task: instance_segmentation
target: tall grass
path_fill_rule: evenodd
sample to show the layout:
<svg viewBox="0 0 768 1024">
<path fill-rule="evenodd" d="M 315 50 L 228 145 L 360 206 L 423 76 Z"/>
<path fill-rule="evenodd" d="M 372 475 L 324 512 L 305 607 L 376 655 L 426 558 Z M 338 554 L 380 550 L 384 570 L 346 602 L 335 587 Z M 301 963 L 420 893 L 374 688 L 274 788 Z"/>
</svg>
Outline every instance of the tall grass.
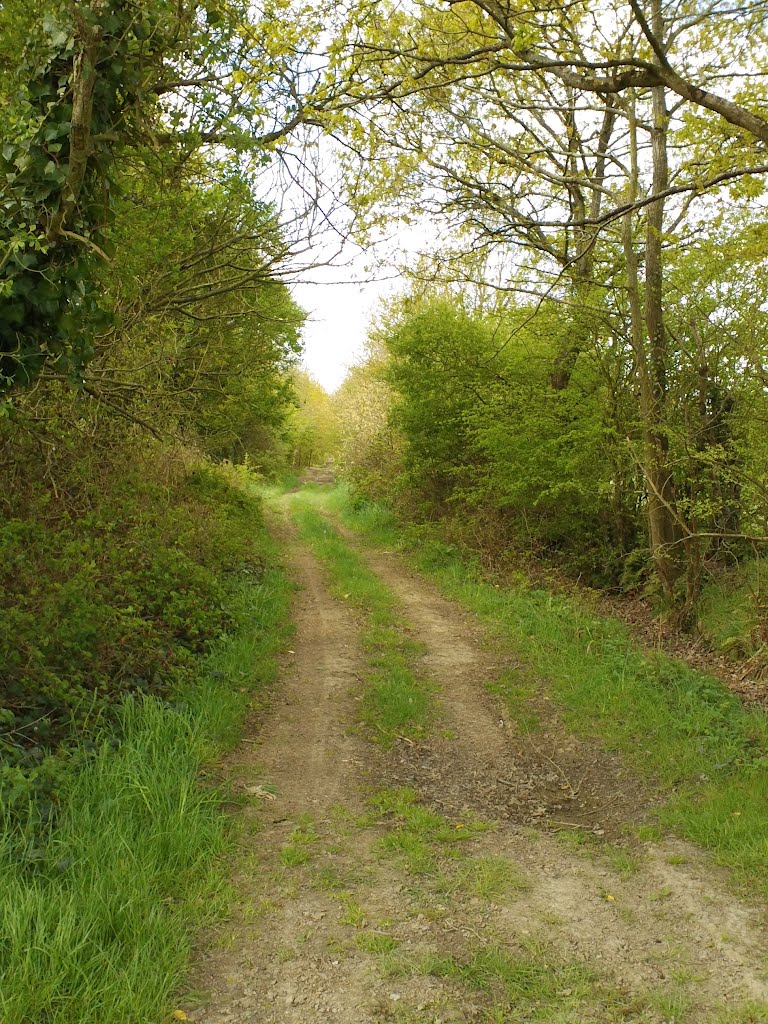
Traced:
<svg viewBox="0 0 768 1024">
<path fill-rule="evenodd" d="M 183 981 L 196 929 L 222 915 L 229 897 L 222 854 L 230 848 L 234 830 L 222 809 L 221 794 L 200 777 L 211 758 L 236 740 L 251 701 L 276 677 L 276 656 L 287 639 L 291 587 L 279 568 L 272 563 L 258 584 L 239 583 L 232 594 L 240 620 L 249 623 L 240 633 L 221 642 L 206 661 L 198 677 L 167 702 L 151 697 L 124 698 L 119 710 L 118 728 L 95 738 L 96 752 L 65 778 L 60 793 L 60 806 L 50 826 L 41 830 L 33 813 L 28 821 L 0 817 L 0 1020 L 5 1024 L 159 1024 L 170 1017 L 173 993 Z"/>
<path fill-rule="evenodd" d="M 528 678 L 541 681 L 556 698 L 564 719 L 575 732 L 595 739 L 606 748 L 622 752 L 630 765 L 668 795 L 659 813 L 662 822 L 680 835 L 707 848 L 746 885 L 768 897 L 768 717 L 762 709 L 748 708 L 716 679 L 668 657 L 639 650 L 623 623 L 599 616 L 575 598 L 559 596 L 513 581 L 506 585 L 486 579 L 471 555 L 441 541 L 435 529 L 407 527 L 379 505 L 352 503 L 342 487 L 326 498 L 326 506 L 375 543 L 403 548 L 418 568 L 432 576 L 446 593 L 477 613 L 504 644 L 509 644 L 525 662 Z M 521 716 L 528 715 L 524 699 L 520 707 Z"/>
</svg>

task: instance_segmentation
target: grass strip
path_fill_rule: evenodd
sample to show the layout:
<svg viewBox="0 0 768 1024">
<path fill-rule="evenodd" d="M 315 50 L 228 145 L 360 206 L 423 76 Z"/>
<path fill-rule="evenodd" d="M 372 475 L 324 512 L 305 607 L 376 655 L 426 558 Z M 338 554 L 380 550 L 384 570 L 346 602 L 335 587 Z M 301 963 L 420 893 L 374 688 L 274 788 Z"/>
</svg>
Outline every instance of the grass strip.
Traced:
<svg viewBox="0 0 768 1024">
<path fill-rule="evenodd" d="M 171 1020 L 173 994 L 184 980 L 195 930 L 219 917 L 229 901 L 223 853 L 231 848 L 234 830 L 216 789 L 201 785 L 201 775 L 212 758 L 236 741 L 249 706 L 277 676 L 277 657 L 289 635 L 291 585 L 268 552 L 269 564 L 258 584 L 240 582 L 232 587 L 232 600 L 246 629 L 222 641 L 202 665 L 199 676 L 168 702 L 149 696 L 124 698 L 119 710 L 118 728 L 95 738 L 96 750 L 65 778 L 54 822 L 44 829 L 0 817 L 0 1017 L 4 1024 L 133 1024 Z"/>
<path fill-rule="evenodd" d="M 390 512 L 372 504 L 353 504 L 343 487 L 315 498 L 375 544 L 404 549 L 418 569 L 433 577 L 444 593 L 477 613 L 503 642 L 510 642 L 534 676 L 546 680 L 560 706 L 566 723 L 578 734 L 593 737 L 606 748 L 622 752 L 634 769 L 671 793 L 659 812 L 662 824 L 711 851 L 718 862 L 731 869 L 742 884 L 766 898 L 768 888 L 768 718 L 762 709 L 748 708 L 718 680 L 667 656 L 641 651 L 622 622 L 599 616 L 576 598 L 557 595 L 519 583 L 503 587 L 486 579 L 472 556 L 441 540 L 435 528 L 402 526 Z"/>
<path fill-rule="evenodd" d="M 301 498 L 292 497 L 294 518 L 301 536 L 329 571 L 335 595 L 363 612 L 367 619 L 362 640 L 368 659 L 368 670 L 361 708 L 361 718 L 373 737 L 387 747 L 399 736 L 415 739 L 425 736 L 434 715 L 434 685 L 416 675 L 412 662 L 424 649 L 407 635 L 407 625 L 400 614 L 394 595 L 318 511 Z"/>
</svg>

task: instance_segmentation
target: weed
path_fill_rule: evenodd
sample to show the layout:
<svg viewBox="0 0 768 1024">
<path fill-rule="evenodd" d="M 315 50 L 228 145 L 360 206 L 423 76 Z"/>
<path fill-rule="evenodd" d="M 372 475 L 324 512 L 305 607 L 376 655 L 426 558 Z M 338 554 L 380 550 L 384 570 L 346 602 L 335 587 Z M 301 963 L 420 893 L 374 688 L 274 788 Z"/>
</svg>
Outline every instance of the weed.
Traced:
<svg viewBox="0 0 768 1024">
<path fill-rule="evenodd" d="M 624 999 L 620 994 L 601 985 L 585 966 L 575 961 L 567 961 L 545 944 L 534 939 L 517 948 L 508 948 L 498 944 L 477 946 L 463 957 L 447 954 L 430 954 L 421 961 L 420 968 L 422 973 L 449 979 L 473 990 L 483 993 L 493 1001 L 490 1020 L 509 1021 L 564 1021 L 572 1022 L 595 1019 L 590 1009 L 599 1008 L 601 1021 L 622 1020 L 626 1008 Z"/>
<path fill-rule="evenodd" d="M 761 1002 L 750 1002 L 737 1007 L 730 1008 L 717 1018 L 715 1024 L 768 1024 L 768 1004 Z"/>
<path fill-rule="evenodd" d="M 297 867 L 307 862 L 311 856 L 311 852 L 307 847 L 299 845 L 287 845 L 280 850 L 280 859 L 283 865 L 287 867 Z"/>
<path fill-rule="evenodd" d="M 687 1019 L 691 1005 L 689 996 L 680 988 L 672 987 L 665 989 L 661 989 L 651 993 L 647 997 L 648 1003 L 670 1024 L 681 1024 Z"/>
<path fill-rule="evenodd" d="M 620 875 L 627 877 L 636 873 L 639 869 L 639 864 L 638 857 L 623 847 L 610 844 L 605 844 L 599 849 L 602 856 L 613 869 Z"/>
<path fill-rule="evenodd" d="M 476 897 L 491 902 L 497 901 L 510 894 L 527 891 L 530 887 L 529 881 L 507 860 L 501 857 L 489 856 L 485 857 L 470 857 L 463 860 L 451 871 L 442 875 L 436 884 L 437 891 Z"/>
<path fill-rule="evenodd" d="M 528 680 L 524 679 L 517 670 L 509 670 L 505 675 L 498 679 L 487 682 L 484 687 L 491 693 L 501 698 L 510 716 L 522 734 L 532 733 L 538 730 L 540 726 L 539 716 L 531 709 L 531 701 L 536 695 L 536 687 Z"/>
<path fill-rule="evenodd" d="M 311 820 L 308 816 L 302 816 L 297 827 L 292 832 L 288 843 L 281 849 L 280 858 L 285 867 L 295 867 L 306 863 L 312 857 L 312 846 L 317 842 L 319 838 Z"/>
<path fill-rule="evenodd" d="M 588 846 L 590 837 L 584 832 L 580 830 L 562 829 L 556 833 L 555 837 L 558 844 L 568 850 L 574 851 L 579 850 L 583 850 Z"/>
<path fill-rule="evenodd" d="M 642 843 L 657 843 L 661 841 L 663 837 L 663 831 L 658 825 L 642 824 L 634 826 L 631 830 L 638 841 Z"/>
<path fill-rule="evenodd" d="M 350 895 L 343 895 L 340 901 L 344 910 L 340 920 L 341 923 L 358 929 L 366 927 L 367 923 L 366 913 L 360 904 Z"/>
<path fill-rule="evenodd" d="M 356 937 L 356 945 L 362 950 L 371 954 L 380 956 L 393 953 L 397 949 L 400 944 L 399 940 L 395 937 L 381 932 L 364 932 Z"/>
<path fill-rule="evenodd" d="M 335 865 L 325 865 L 318 868 L 313 875 L 313 882 L 317 888 L 326 891 L 339 893 L 348 891 L 362 880 L 360 875 L 354 872 L 341 869 Z"/>
</svg>

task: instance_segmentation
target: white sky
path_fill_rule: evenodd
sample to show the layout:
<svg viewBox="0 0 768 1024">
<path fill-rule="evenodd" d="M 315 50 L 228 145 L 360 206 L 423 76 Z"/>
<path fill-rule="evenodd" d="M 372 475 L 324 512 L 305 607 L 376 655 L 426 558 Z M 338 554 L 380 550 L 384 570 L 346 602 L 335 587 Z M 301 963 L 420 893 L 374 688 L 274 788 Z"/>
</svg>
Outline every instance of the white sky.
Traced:
<svg viewBox="0 0 768 1024">
<path fill-rule="evenodd" d="M 371 269 L 363 251 L 339 260 L 339 266 L 319 266 L 307 273 L 308 281 L 300 281 L 290 287 L 294 298 L 309 315 L 302 333 L 304 347 L 303 364 L 310 374 L 330 393 L 339 387 L 351 366 L 360 361 L 364 355 L 369 323 L 382 298 L 389 297 L 402 288 L 403 280 L 394 270 L 380 269 L 381 279 L 370 281 Z M 402 237 L 403 246 L 408 240 Z"/>
<path fill-rule="evenodd" d="M 389 287 L 376 284 L 340 284 L 331 282 L 311 284 L 303 283 L 295 285 L 292 290 L 295 300 L 310 314 L 303 330 L 304 352 L 303 363 L 311 375 L 329 392 L 334 391 L 342 382 L 350 366 L 359 361 L 363 356 L 369 319 L 376 306 L 378 298 Z M 344 271 L 335 271 L 337 280 Z"/>
</svg>

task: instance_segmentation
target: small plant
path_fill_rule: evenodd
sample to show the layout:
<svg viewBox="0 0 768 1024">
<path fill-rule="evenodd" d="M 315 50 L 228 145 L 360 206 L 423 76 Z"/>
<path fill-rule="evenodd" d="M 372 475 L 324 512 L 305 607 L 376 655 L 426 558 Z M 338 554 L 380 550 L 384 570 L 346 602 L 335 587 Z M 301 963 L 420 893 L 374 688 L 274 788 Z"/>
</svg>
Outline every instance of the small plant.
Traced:
<svg viewBox="0 0 768 1024">
<path fill-rule="evenodd" d="M 369 823 L 383 818 L 391 827 L 380 841 L 382 850 L 401 859 L 413 876 L 437 876 L 445 865 L 460 858 L 459 845 L 492 828 L 489 823 L 473 820 L 452 823 L 420 802 L 414 790 L 403 788 L 383 790 L 373 796 L 369 802 L 375 814 L 368 819 Z M 471 885 L 472 869 L 468 869 L 466 884 Z M 454 884 L 444 879 L 442 885 Z"/>
<path fill-rule="evenodd" d="M 680 1024 L 687 1020 L 691 1004 L 690 999 L 684 990 L 676 987 L 655 991 L 648 996 L 648 1003 L 670 1024 Z"/>
<path fill-rule="evenodd" d="M 617 873 L 623 876 L 629 876 L 637 872 L 639 868 L 638 858 L 624 847 L 610 844 L 605 844 L 601 849 L 602 856 Z"/>
<path fill-rule="evenodd" d="M 312 848 L 319 838 L 310 817 L 302 816 L 297 827 L 292 833 L 288 844 L 281 849 L 280 858 L 285 867 L 297 867 L 309 861 L 312 855 Z"/>
<path fill-rule="evenodd" d="M 386 934 L 378 932 L 364 932 L 356 937 L 356 945 L 362 950 L 371 954 L 379 956 L 390 954 L 399 948 L 400 942 L 396 937 Z"/>
<path fill-rule="evenodd" d="M 488 856 L 466 858 L 456 864 L 447 866 L 437 885 L 438 891 L 462 894 L 491 902 L 498 901 L 513 893 L 520 893 L 530 889 L 530 882 L 506 858 Z"/>
<path fill-rule="evenodd" d="M 352 896 L 343 895 L 340 902 L 343 908 L 343 913 L 340 919 L 341 923 L 357 929 L 361 929 L 366 927 L 367 921 L 366 913 L 362 907 Z"/>
</svg>

